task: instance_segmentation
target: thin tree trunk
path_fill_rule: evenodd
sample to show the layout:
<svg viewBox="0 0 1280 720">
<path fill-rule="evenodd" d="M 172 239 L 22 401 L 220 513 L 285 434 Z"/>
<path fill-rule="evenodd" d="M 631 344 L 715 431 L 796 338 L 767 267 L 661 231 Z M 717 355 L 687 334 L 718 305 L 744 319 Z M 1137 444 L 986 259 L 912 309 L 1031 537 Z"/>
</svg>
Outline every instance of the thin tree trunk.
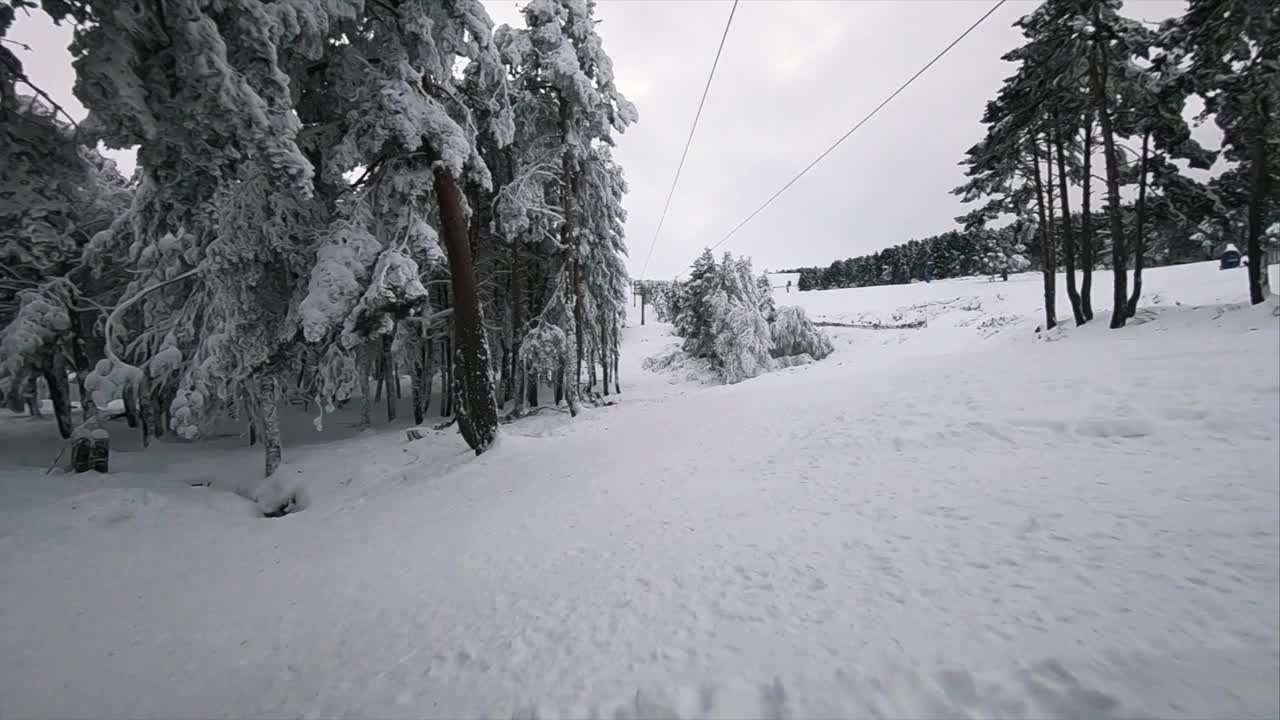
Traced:
<svg viewBox="0 0 1280 720">
<path fill-rule="evenodd" d="M 51 361 L 42 373 L 48 386 L 53 411 L 61 437 L 65 440 L 70 438 L 73 431 L 70 402 L 70 387 L 67 377 L 65 360 L 60 350 L 54 350 Z"/>
<path fill-rule="evenodd" d="M 1261 104 L 1259 124 L 1260 130 L 1256 132 L 1250 147 L 1250 194 L 1248 214 L 1248 232 L 1247 251 L 1249 263 L 1247 269 L 1251 304 L 1259 304 L 1265 301 L 1270 291 L 1268 269 L 1261 242 L 1269 187 L 1269 175 L 1267 143 L 1275 141 L 1265 131 L 1270 121 L 1268 100 L 1264 97 L 1257 101 Z"/>
<path fill-rule="evenodd" d="M 469 242 L 461 192 L 454 178 L 442 163 L 434 163 L 434 186 L 450 269 L 454 311 L 453 324 L 458 345 L 455 360 L 459 367 L 453 382 L 460 405 L 455 411 L 460 433 L 477 455 L 487 450 L 497 437 L 498 421 L 489 358 L 474 266 Z"/>
<path fill-rule="evenodd" d="M 139 425 L 139 406 L 137 388 L 137 384 L 132 383 L 124 387 L 122 394 L 122 398 L 125 410 L 125 415 L 128 427 L 136 429 Z"/>
<path fill-rule="evenodd" d="M 1107 96 L 1105 58 L 1101 57 L 1105 50 L 1096 43 L 1090 58 L 1090 75 L 1091 91 L 1100 122 L 1103 139 L 1106 174 L 1108 212 L 1112 238 L 1112 255 L 1114 282 L 1113 295 L 1113 310 L 1110 328 L 1114 329 L 1124 327 L 1127 317 L 1127 296 L 1126 247 L 1120 201 L 1118 160 L 1113 126 L 1110 114 L 1110 104 Z"/>
<path fill-rule="evenodd" d="M 32 373 L 22 385 L 24 390 L 23 395 L 30 417 L 41 417 L 42 415 L 38 384 L 38 375 Z"/>
<path fill-rule="evenodd" d="M 388 424 L 396 420 L 396 400 L 399 394 L 395 389 L 394 385 L 398 385 L 398 377 L 396 376 L 392 354 L 392 335 L 384 335 L 382 339 L 381 363 L 383 370 L 383 383 L 386 388 L 386 411 Z"/>
<path fill-rule="evenodd" d="M 576 159 L 569 141 L 572 130 L 571 106 L 562 96 L 559 103 L 563 151 L 560 184 L 563 218 L 560 228 L 561 244 L 565 249 L 566 256 L 565 261 L 572 290 L 572 307 L 570 311 L 574 322 L 575 354 L 574 374 L 571 388 L 562 388 L 561 394 L 567 390 L 573 396 L 569 402 L 571 414 L 576 416 L 576 392 L 581 380 L 581 371 L 584 354 L 584 330 L 582 300 L 585 293 L 579 268 L 579 250 L 576 238 L 576 203 L 577 181 Z"/>
<path fill-rule="evenodd" d="M 1126 307 L 1127 317 L 1135 317 L 1142 290 L 1142 275 L 1146 250 L 1145 229 L 1146 199 L 1148 183 L 1148 162 L 1151 130 L 1144 131 L 1140 160 L 1139 192 L 1135 212 L 1134 263 L 1133 288 Z"/>
<path fill-rule="evenodd" d="M 367 350 L 362 350 L 360 354 L 365 356 L 362 360 L 360 369 L 363 385 L 360 425 L 362 429 L 370 429 L 371 423 L 374 382 L 371 373 L 373 362 Z"/>
<path fill-rule="evenodd" d="M 264 374 L 259 380 L 259 409 L 258 418 L 261 424 L 265 457 L 265 477 L 271 477 L 277 470 L 281 462 L 282 450 L 278 415 L 277 392 L 277 382 L 272 374 Z"/>
<path fill-rule="evenodd" d="M 1041 237 L 1041 252 L 1045 321 L 1045 331 L 1056 326 L 1055 254 L 1053 249 L 1047 214 L 1043 179 L 1041 173 L 1039 143 L 1037 136 L 1033 133 L 1030 139 L 1031 143 L 1033 167 L 1033 179 L 1036 191 L 1037 207 Z"/>
<path fill-rule="evenodd" d="M 602 337 L 600 357 L 602 386 L 602 395 L 607 397 L 610 393 L 610 366 L 612 362 L 613 350 L 612 335 L 611 328 L 606 324 L 601 333 Z"/>
<path fill-rule="evenodd" d="M 1082 148 L 1083 164 L 1081 228 L 1082 277 L 1081 282 L 1081 312 L 1086 322 L 1092 320 L 1094 316 L 1091 299 L 1093 269 L 1096 262 L 1093 238 L 1093 227 L 1091 209 L 1091 194 L 1093 141 L 1093 113 L 1091 108 L 1086 110 Z"/>
<path fill-rule="evenodd" d="M 523 400 L 519 397 L 520 387 L 524 376 L 520 360 L 520 352 L 525 331 L 525 307 L 524 272 L 521 253 L 523 237 L 517 237 L 513 239 L 512 250 L 511 284 L 512 324 L 512 334 L 510 346 L 509 372 L 513 382 L 513 394 L 517 396 L 517 405 L 523 404 Z"/>
<path fill-rule="evenodd" d="M 564 377 L 567 372 L 565 367 L 565 363 L 561 362 L 557 369 L 553 383 L 553 394 L 554 406 L 557 407 L 564 401 Z"/>
<path fill-rule="evenodd" d="M 82 422 L 87 423 L 97 412 L 91 396 L 85 385 L 85 378 L 93 370 L 93 366 L 89 361 L 85 346 L 82 314 L 72 309 L 69 313 L 72 336 L 71 340 L 72 358 L 75 366 L 77 387 L 80 398 Z M 73 291 L 76 297 L 80 296 L 78 292 Z"/>
<path fill-rule="evenodd" d="M 595 361 L 596 352 L 594 347 L 587 349 L 586 358 L 587 380 L 586 393 L 589 397 L 594 390 L 596 384 Z"/>
<path fill-rule="evenodd" d="M 1058 169 L 1058 176 L 1063 222 L 1063 255 L 1065 270 L 1067 292 L 1077 327 L 1087 322 L 1082 311 L 1081 298 L 1076 286 L 1075 267 L 1075 242 L 1068 196 L 1069 191 L 1067 177 L 1064 144 L 1061 128 L 1056 128 L 1055 134 Z"/>
</svg>

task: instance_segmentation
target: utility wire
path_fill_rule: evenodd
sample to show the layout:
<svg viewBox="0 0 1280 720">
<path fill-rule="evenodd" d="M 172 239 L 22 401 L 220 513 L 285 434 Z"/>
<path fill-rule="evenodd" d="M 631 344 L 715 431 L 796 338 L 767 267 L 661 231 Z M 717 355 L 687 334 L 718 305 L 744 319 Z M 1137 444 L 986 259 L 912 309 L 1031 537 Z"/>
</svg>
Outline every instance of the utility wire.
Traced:
<svg viewBox="0 0 1280 720">
<path fill-rule="evenodd" d="M 739 0 L 734 0 L 708 77 L 674 177 L 640 275 L 642 281 L 646 276 L 647 268 L 673 198 L 678 181 L 691 146 L 692 141 L 720 59 Z"/>
<path fill-rule="evenodd" d="M 721 239 L 708 249 L 714 250 L 728 240 L 833 151 L 932 66 L 1004 4 L 1008 0 L 999 0 L 990 9 L 876 107 L 783 186 Z"/>
</svg>

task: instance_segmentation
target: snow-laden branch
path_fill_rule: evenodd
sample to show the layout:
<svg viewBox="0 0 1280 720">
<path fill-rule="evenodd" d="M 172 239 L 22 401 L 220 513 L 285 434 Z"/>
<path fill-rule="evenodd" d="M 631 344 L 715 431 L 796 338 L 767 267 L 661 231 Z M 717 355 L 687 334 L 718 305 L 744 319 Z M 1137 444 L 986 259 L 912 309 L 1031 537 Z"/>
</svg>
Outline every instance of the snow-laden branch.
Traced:
<svg viewBox="0 0 1280 720">
<path fill-rule="evenodd" d="M 108 317 L 105 330 L 105 352 L 108 358 L 115 364 L 129 368 L 138 369 L 116 356 L 113 346 L 113 331 L 122 313 L 134 304 L 154 292 L 198 274 L 201 269 L 193 268 L 172 278 L 155 283 L 147 287 L 118 304 Z"/>
</svg>

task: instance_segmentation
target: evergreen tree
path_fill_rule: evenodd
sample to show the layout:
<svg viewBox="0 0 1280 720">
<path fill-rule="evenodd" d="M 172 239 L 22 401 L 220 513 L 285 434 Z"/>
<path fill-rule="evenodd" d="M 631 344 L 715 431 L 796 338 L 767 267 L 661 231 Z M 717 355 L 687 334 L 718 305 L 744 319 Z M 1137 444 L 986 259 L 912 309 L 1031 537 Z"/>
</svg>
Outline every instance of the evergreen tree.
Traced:
<svg viewBox="0 0 1280 720">
<path fill-rule="evenodd" d="M 1275 213 L 1273 209 L 1280 191 L 1280 113 L 1280 8 L 1267 0 L 1189 0 L 1186 15 L 1166 25 L 1167 43 L 1186 53 L 1189 61 L 1188 81 L 1205 100 L 1205 115 L 1212 115 L 1223 132 L 1223 147 L 1226 158 L 1237 163 L 1247 178 L 1247 250 L 1250 260 L 1248 275 L 1251 303 L 1262 303 L 1268 293 L 1262 238 Z"/>
</svg>

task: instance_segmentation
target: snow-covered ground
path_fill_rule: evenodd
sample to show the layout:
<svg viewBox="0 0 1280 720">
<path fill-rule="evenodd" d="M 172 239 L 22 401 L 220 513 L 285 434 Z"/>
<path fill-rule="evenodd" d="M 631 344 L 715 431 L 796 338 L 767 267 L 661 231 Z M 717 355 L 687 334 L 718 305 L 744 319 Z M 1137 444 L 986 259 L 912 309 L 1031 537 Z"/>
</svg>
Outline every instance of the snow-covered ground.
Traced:
<svg viewBox="0 0 1280 720">
<path fill-rule="evenodd" d="M 925 318 L 928 325 L 909 330 L 832 329 L 838 351 L 826 360 L 729 386 L 707 386 L 685 375 L 643 372 L 640 361 L 677 342 L 660 323 L 627 329 L 619 404 L 589 410 L 575 420 L 551 412 L 505 427 L 498 448 L 475 459 L 451 430 L 406 443 L 402 424 L 362 435 L 338 420 L 317 437 L 304 414 L 292 412 L 285 468 L 309 488 L 311 507 L 281 520 L 265 520 L 228 488 L 260 471 L 260 453 L 232 435 L 199 447 L 162 443 L 143 453 L 130 448 L 123 430 L 111 475 L 42 475 L 58 449 L 50 421 L 2 416 L 0 429 L 0 717 L 358 717 L 599 716 L 845 717 L 1038 716 L 1277 717 L 1280 707 L 1280 324 L 1269 306 L 1246 308 L 1242 273 L 1201 264 L 1149 271 L 1140 321 L 1120 332 L 1105 329 L 1107 277 L 1094 289 L 1101 323 L 1041 333 L 1037 276 L 777 296 L 833 323 Z"/>
</svg>

